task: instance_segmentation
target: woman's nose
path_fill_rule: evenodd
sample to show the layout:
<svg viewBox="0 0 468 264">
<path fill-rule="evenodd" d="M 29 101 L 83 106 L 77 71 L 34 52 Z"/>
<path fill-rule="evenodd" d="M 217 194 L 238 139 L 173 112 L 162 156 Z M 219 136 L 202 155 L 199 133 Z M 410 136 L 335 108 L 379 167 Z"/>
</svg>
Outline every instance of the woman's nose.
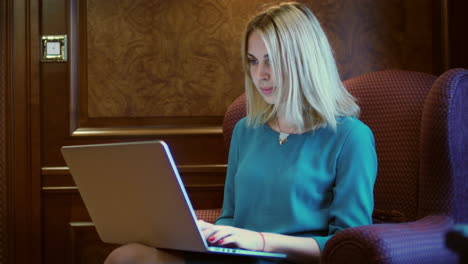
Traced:
<svg viewBox="0 0 468 264">
<path fill-rule="evenodd" d="M 256 75 L 255 77 L 259 80 L 268 80 L 270 77 L 270 71 L 268 66 L 262 63 L 260 63 L 257 68 Z"/>
</svg>

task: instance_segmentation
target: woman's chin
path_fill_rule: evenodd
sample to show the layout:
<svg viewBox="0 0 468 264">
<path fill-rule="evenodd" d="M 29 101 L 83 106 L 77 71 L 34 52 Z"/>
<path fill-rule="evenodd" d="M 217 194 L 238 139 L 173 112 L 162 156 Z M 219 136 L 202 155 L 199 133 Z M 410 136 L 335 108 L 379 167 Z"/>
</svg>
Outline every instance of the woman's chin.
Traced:
<svg viewBox="0 0 468 264">
<path fill-rule="evenodd" d="M 267 104 L 272 105 L 276 104 L 275 103 L 275 100 L 273 100 L 269 98 L 264 98 L 264 100 Z"/>
</svg>

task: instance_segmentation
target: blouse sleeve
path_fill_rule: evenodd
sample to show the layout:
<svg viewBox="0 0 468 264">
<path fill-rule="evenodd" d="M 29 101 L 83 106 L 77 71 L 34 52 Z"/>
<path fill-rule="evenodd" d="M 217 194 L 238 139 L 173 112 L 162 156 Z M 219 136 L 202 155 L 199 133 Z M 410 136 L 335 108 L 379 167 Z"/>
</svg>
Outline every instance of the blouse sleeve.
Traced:
<svg viewBox="0 0 468 264">
<path fill-rule="evenodd" d="M 322 251 L 325 244 L 331 236 L 337 232 L 346 228 L 372 224 L 372 214 L 374 205 L 373 194 L 373 189 L 377 172 L 377 157 L 375 147 L 374 137 L 370 129 L 365 124 L 360 124 L 349 131 L 341 150 L 338 155 L 336 170 L 336 178 L 333 191 L 334 197 L 330 208 L 328 236 L 322 237 L 314 237 Z"/>
<path fill-rule="evenodd" d="M 216 224 L 221 225 L 228 225 L 232 227 L 235 208 L 235 187 L 234 178 L 236 174 L 238 165 L 239 155 L 239 125 L 240 122 L 238 122 L 234 129 L 231 140 L 228 161 L 228 165 L 226 178 L 224 192 L 224 196 L 221 216 L 216 220 Z"/>
</svg>

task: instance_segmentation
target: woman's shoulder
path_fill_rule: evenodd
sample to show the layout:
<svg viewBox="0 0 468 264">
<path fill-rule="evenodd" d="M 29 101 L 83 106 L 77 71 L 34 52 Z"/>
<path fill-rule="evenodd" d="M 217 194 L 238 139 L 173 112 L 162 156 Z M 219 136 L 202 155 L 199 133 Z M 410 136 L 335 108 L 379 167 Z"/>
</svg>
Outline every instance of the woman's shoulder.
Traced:
<svg viewBox="0 0 468 264">
<path fill-rule="evenodd" d="M 234 134 L 238 135 L 246 133 L 249 128 L 248 124 L 247 123 L 247 117 L 243 117 L 238 121 L 234 127 L 233 131 L 233 135 Z"/>
<path fill-rule="evenodd" d="M 234 128 L 234 130 L 239 130 L 247 128 L 247 117 L 244 117 L 240 119 L 236 124 Z"/>
<path fill-rule="evenodd" d="M 372 132 L 368 125 L 367 125 L 359 119 L 357 117 L 351 116 L 347 116 L 343 117 L 338 117 L 337 120 L 337 132 L 342 135 L 350 134 L 351 132 L 354 134 L 361 135 L 372 134 Z"/>
</svg>

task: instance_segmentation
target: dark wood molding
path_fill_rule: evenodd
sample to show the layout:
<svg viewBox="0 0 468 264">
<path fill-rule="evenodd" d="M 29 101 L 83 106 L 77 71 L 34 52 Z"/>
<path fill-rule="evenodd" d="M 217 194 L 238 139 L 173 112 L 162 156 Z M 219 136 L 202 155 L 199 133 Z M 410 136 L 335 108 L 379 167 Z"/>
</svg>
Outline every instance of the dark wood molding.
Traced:
<svg viewBox="0 0 468 264">
<path fill-rule="evenodd" d="M 224 184 L 227 168 L 227 164 L 208 164 L 206 165 L 183 165 L 177 166 L 185 185 L 186 189 L 190 192 L 217 191 L 223 192 Z M 72 178 L 68 167 L 56 166 L 58 167 L 43 167 L 41 170 L 41 178 L 42 186 L 41 188 L 43 193 L 77 193 L 78 190 Z"/>
<path fill-rule="evenodd" d="M 432 0 L 433 9 L 432 18 L 432 25 L 433 69 L 433 75 L 439 75 L 450 69 L 457 68 L 468 68 L 468 52 L 466 48 L 468 41 L 468 36 L 463 33 L 468 25 L 468 23 L 465 18 L 465 11 L 468 7 L 468 2 L 464 1 L 436 0 Z"/>
<path fill-rule="evenodd" d="M 444 72 L 450 69 L 450 64 L 451 66 L 450 59 L 450 47 L 449 24 L 449 7 L 448 0 L 441 0 L 440 3 L 440 21 L 441 33 L 440 31 L 441 37 L 440 44 L 442 48 L 441 47 L 442 60 L 441 65 L 443 73 Z"/>
<path fill-rule="evenodd" d="M 39 77 L 39 7 L 37 1 L 23 0 L 7 1 L 6 11 L 7 15 L 7 42 L 5 51 L 7 57 L 6 106 L 6 133 L 7 169 L 8 211 L 7 215 L 8 221 L 8 263 L 42 263 L 41 233 L 40 158 L 40 100 Z"/>
<path fill-rule="evenodd" d="M 208 173 L 213 172 L 226 173 L 227 168 L 227 164 L 209 164 L 205 165 L 181 165 L 177 166 L 178 170 L 182 173 L 191 172 L 203 172 Z M 42 176 L 49 175 L 66 175 L 70 174 L 68 167 L 64 166 L 57 166 L 55 167 L 43 167 L 41 168 Z"/>
<path fill-rule="evenodd" d="M 124 137 L 141 136 L 162 136 L 185 135 L 205 135 L 222 134 L 222 128 L 218 126 L 219 127 L 191 127 L 183 128 L 179 127 L 169 128 L 147 127 L 141 126 L 139 127 L 112 127 L 108 128 L 100 127 L 80 127 L 75 130 L 71 132 L 71 136 L 76 137 L 107 137 L 120 136 Z M 72 122 L 71 127 L 77 127 L 80 125 Z"/>
<path fill-rule="evenodd" d="M 78 38 L 79 34 L 78 29 L 79 22 L 78 11 L 78 0 L 70 0 L 69 3 L 69 26 L 68 30 L 69 34 L 69 49 L 68 51 L 70 55 L 69 57 L 70 59 L 68 64 L 69 70 L 69 92 L 70 90 L 69 99 L 70 104 L 69 111 L 70 111 L 69 118 L 69 127 L 71 136 L 78 128 L 78 124 L 79 116 L 77 115 L 78 111 L 78 91 L 79 83 L 78 74 L 79 56 L 78 52 L 79 48 Z"/>
<path fill-rule="evenodd" d="M 10 21 L 11 17 L 11 1 L 1 0 L 0 3 L 0 215 L 3 217 L 0 217 L 0 263 L 11 263 L 9 253 L 11 249 L 8 218 L 4 216 L 9 216 L 7 204 L 8 205 L 8 166 L 10 144 L 6 141 L 9 139 L 8 133 L 9 109 L 7 105 L 9 101 L 10 75 L 10 61 L 11 57 L 10 50 L 11 46 L 9 45 L 11 30 L 9 30 L 11 25 Z"/>
</svg>

